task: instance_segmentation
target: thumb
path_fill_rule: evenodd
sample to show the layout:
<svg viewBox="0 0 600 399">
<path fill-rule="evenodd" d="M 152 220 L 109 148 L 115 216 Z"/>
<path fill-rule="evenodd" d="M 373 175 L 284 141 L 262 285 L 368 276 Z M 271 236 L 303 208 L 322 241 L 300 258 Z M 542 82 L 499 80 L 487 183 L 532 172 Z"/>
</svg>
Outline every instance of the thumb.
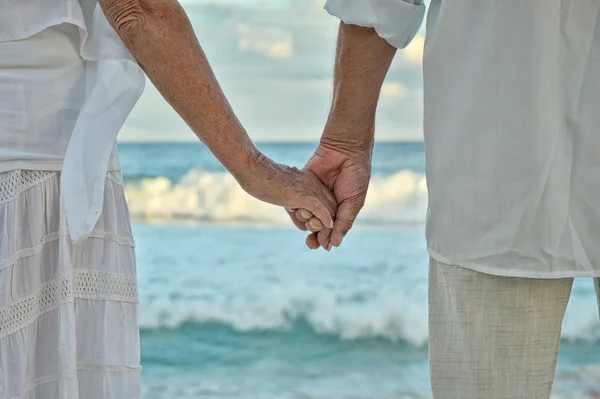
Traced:
<svg viewBox="0 0 600 399">
<path fill-rule="evenodd" d="M 358 215 L 363 206 L 364 201 L 357 199 L 355 200 L 350 200 L 342 202 L 339 206 L 337 211 L 336 218 L 333 229 L 331 233 L 330 240 L 331 245 L 338 247 L 340 246 L 345 236 L 353 226 Z"/>
</svg>

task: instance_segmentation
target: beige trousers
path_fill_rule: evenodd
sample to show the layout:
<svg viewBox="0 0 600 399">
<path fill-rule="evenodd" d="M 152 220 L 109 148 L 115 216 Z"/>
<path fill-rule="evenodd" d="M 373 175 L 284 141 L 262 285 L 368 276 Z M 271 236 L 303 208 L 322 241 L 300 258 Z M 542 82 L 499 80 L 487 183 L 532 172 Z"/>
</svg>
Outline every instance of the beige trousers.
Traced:
<svg viewBox="0 0 600 399">
<path fill-rule="evenodd" d="M 535 279 L 494 276 L 431 260 L 429 275 L 429 315 L 430 357 L 433 399 L 548 399 L 551 393 L 560 341 L 561 326 L 574 279 Z M 595 284 L 598 293 L 598 279 Z"/>
</svg>

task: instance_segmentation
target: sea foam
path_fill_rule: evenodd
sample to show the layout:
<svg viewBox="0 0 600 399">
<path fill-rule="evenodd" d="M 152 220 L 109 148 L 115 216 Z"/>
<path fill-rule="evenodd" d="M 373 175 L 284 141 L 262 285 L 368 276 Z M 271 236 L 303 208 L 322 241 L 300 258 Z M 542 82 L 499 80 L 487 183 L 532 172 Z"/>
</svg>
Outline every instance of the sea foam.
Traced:
<svg viewBox="0 0 600 399">
<path fill-rule="evenodd" d="M 227 173 L 209 172 L 195 169 L 190 171 L 178 182 L 174 182 L 165 177 L 146 179 L 136 182 L 126 183 L 126 193 L 131 213 L 134 218 L 169 220 L 209 221 L 214 222 L 242 222 L 275 225 L 289 225 L 289 219 L 283 210 L 255 199 L 243 191 L 233 177 Z M 389 176 L 374 176 L 369 189 L 366 203 L 358 222 L 363 224 L 400 225 L 423 224 L 427 205 L 427 190 L 425 177 L 412 171 L 403 170 Z"/>
</svg>

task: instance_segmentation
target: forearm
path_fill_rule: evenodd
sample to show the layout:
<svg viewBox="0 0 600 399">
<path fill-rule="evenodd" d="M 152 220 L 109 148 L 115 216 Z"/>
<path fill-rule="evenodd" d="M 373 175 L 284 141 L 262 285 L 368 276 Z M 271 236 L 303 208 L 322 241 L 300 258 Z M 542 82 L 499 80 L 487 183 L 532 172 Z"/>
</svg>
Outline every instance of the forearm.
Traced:
<svg viewBox="0 0 600 399">
<path fill-rule="evenodd" d="M 353 152 L 371 148 L 374 140 L 375 115 L 382 85 L 397 49 L 377 35 L 374 29 L 341 23 L 338 38 L 334 77 L 334 87 L 332 105 L 322 142 L 325 146 L 333 146 Z"/>
<path fill-rule="evenodd" d="M 101 0 L 100 2 L 109 20 L 127 47 L 159 91 L 184 120 L 198 137 L 236 178 L 240 179 L 260 155 L 237 118 L 220 87 L 184 11 L 176 0 Z"/>
</svg>

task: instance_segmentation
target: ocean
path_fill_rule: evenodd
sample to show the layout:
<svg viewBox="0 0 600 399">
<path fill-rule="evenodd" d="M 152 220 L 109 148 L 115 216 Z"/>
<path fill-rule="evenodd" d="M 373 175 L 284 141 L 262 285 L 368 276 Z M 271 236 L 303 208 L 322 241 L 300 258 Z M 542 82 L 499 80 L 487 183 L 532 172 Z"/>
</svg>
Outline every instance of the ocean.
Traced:
<svg viewBox="0 0 600 399">
<path fill-rule="evenodd" d="M 121 143 L 119 147 L 137 248 L 144 399 L 232 398 L 241 399 L 404 399 L 431 398 L 427 353 L 427 276 L 428 256 L 425 249 L 424 230 L 427 196 L 423 143 L 378 143 L 375 148 L 373 178 L 364 210 L 340 249 L 310 252 L 304 245 L 305 234 L 294 229 L 283 210 L 258 202 L 243 192 L 203 145 L 194 143 Z M 553 399 L 600 398 L 600 322 L 591 279 L 576 280 L 563 326 L 562 341 Z M 259 148 L 277 161 L 301 167 L 315 149 L 315 143 L 262 143 Z"/>
</svg>

